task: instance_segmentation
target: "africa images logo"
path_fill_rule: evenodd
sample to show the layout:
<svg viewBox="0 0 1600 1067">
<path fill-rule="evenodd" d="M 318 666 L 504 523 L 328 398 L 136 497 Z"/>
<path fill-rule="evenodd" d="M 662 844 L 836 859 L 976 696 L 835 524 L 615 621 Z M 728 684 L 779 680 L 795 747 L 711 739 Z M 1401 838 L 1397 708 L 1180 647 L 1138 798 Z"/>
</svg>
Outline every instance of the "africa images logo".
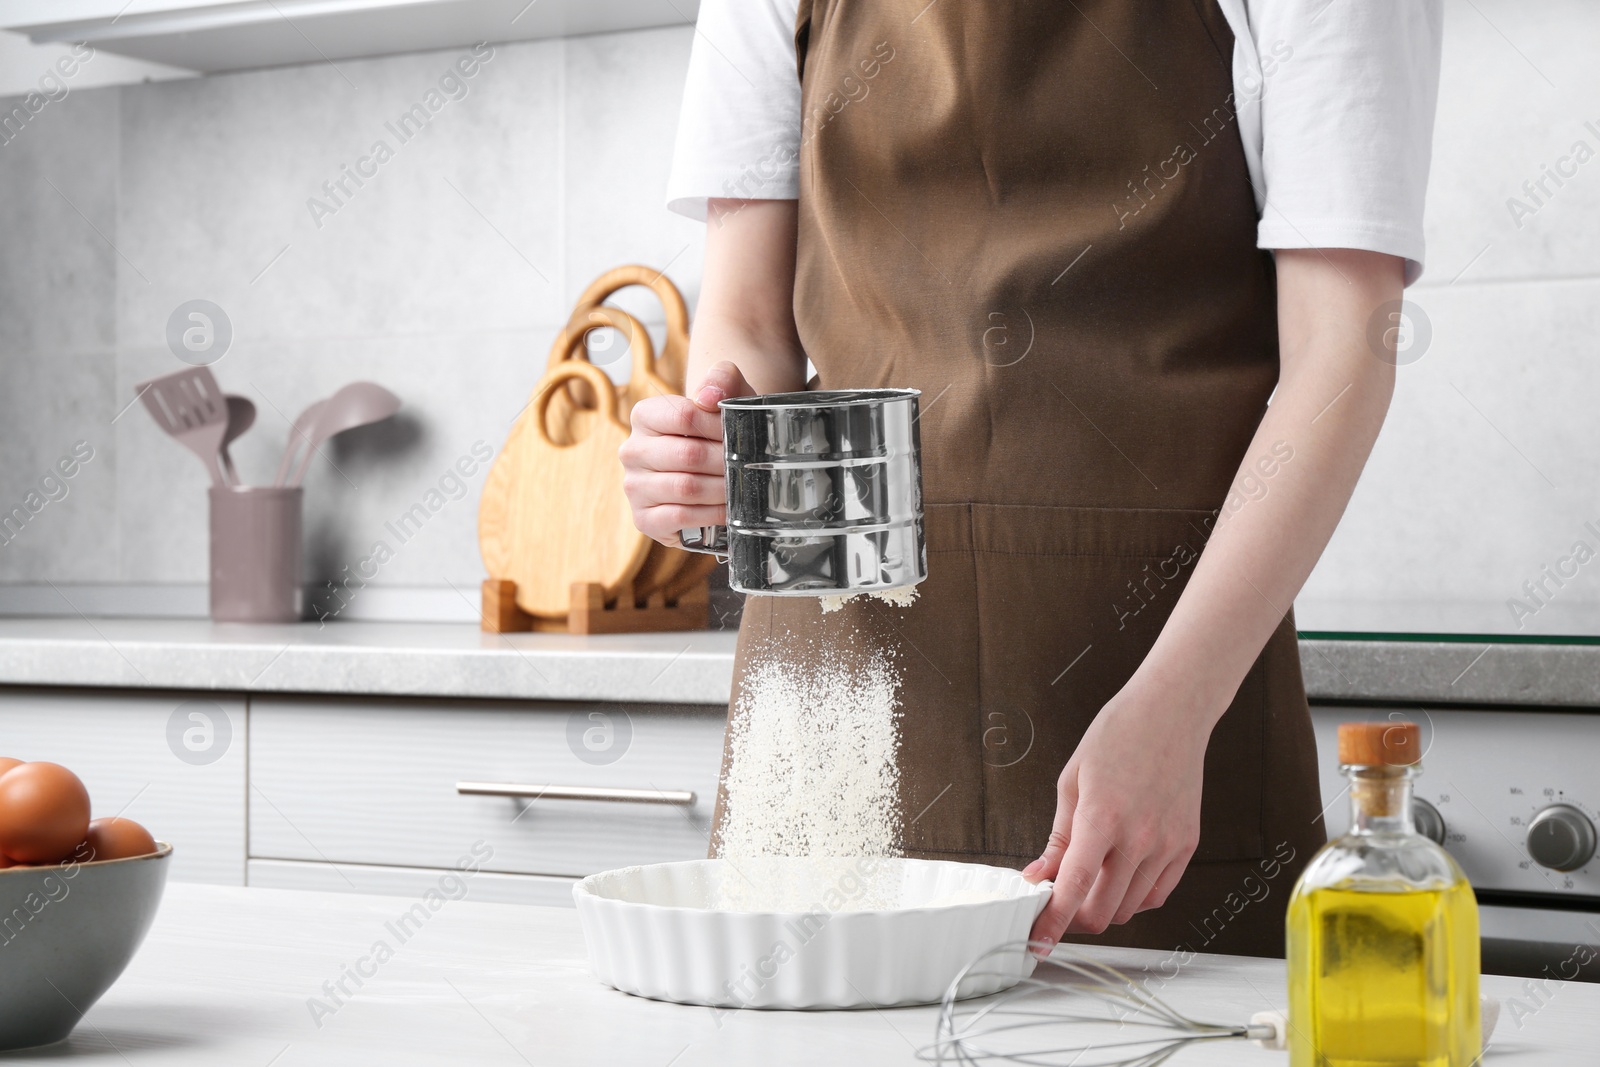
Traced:
<svg viewBox="0 0 1600 1067">
<path fill-rule="evenodd" d="M 352 164 L 341 164 L 338 175 L 322 184 L 322 196 L 308 197 L 306 205 L 316 229 L 323 228 L 325 218 L 335 215 L 347 205 L 368 182 L 376 178 L 381 168 L 395 158 L 398 152 L 426 129 L 432 120 L 449 102 L 465 100 L 471 91 L 470 82 L 494 56 L 494 47 L 480 42 L 468 53 L 461 56 L 438 78 L 437 87 L 429 87 L 421 98 L 393 120 L 384 123 L 384 129 L 394 138 L 380 137 Z"/>
</svg>

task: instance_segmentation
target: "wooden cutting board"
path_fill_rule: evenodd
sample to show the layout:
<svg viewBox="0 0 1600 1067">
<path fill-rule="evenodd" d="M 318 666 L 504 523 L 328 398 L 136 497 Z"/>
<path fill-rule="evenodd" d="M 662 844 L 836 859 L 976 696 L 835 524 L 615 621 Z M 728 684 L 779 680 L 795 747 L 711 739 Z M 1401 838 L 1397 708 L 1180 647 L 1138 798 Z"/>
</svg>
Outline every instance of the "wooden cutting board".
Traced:
<svg viewBox="0 0 1600 1067">
<path fill-rule="evenodd" d="M 649 397 L 682 392 L 681 382 L 676 386 L 659 376 L 656 353 L 647 328 L 629 313 L 615 307 L 599 306 L 575 312 L 553 343 L 547 361 L 547 371 L 570 359 L 587 359 L 586 339 L 591 332 L 610 327 L 626 340 L 630 365 L 629 380 L 616 388 L 621 417 L 627 424 L 633 405 Z M 553 440 L 564 443 L 581 437 L 597 413 L 593 391 L 581 381 L 574 380 L 561 387 L 551 398 L 546 426 Z"/>
<path fill-rule="evenodd" d="M 607 599 L 632 592 L 634 579 L 646 561 L 652 542 L 635 529 L 622 485 L 623 471 L 616 453 L 629 431 L 621 416 L 616 390 L 604 372 L 581 360 L 564 360 L 545 374 L 488 473 L 479 511 L 480 552 L 491 578 L 515 581 L 517 606 L 541 619 L 567 616 L 573 582 L 593 582 L 603 586 Z M 554 394 L 572 380 L 586 382 L 601 402 L 583 437 L 565 444 L 552 439 L 545 422 Z"/>
<path fill-rule="evenodd" d="M 657 297 L 662 307 L 666 325 L 664 345 L 652 368 L 656 381 L 665 383 L 668 392 L 682 393 L 685 386 L 688 344 L 688 311 L 680 291 L 663 272 L 638 264 L 619 266 L 606 272 L 589 284 L 575 304 L 565 331 L 552 348 L 550 364 L 571 352 L 564 334 L 574 331 L 583 334 L 605 322 L 593 323 L 588 314 L 596 309 L 613 310 L 602 303 L 621 289 L 635 285 L 649 288 Z M 582 383 L 573 382 L 563 389 L 564 399 L 572 407 L 593 409 L 593 397 Z M 632 402 L 654 393 L 635 389 L 623 407 L 626 413 Z M 566 414 L 566 408 L 557 406 L 555 410 L 559 419 Z"/>
<path fill-rule="evenodd" d="M 549 368 L 568 360 L 585 358 L 585 338 L 590 331 L 610 326 L 627 339 L 631 365 L 628 381 L 616 389 L 620 408 L 625 421 L 634 404 L 645 398 L 673 393 L 674 389 L 656 374 L 657 363 L 653 344 L 646 328 L 628 313 L 614 307 L 602 306 L 576 311 L 551 350 Z M 562 443 L 584 436 L 600 413 L 592 405 L 593 391 L 585 386 L 578 397 L 577 379 L 556 390 L 549 405 L 546 426 L 553 440 Z M 679 574 L 691 554 L 652 541 L 646 559 L 634 581 L 634 596 L 641 602 Z"/>
<path fill-rule="evenodd" d="M 683 392 L 688 342 L 688 311 L 679 290 L 662 272 L 640 265 L 625 265 L 604 273 L 587 287 L 549 352 L 547 371 L 569 361 L 583 362 L 587 356 L 585 339 L 591 331 L 610 326 L 628 342 L 630 365 L 629 381 L 616 389 L 619 416 L 626 422 L 634 403 L 649 396 Z M 480 505 L 480 549 L 491 577 L 508 576 L 514 564 L 513 502 L 517 465 L 509 459 L 495 462 L 486 478 Z M 633 584 L 634 597 L 640 602 L 661 591 L 670 603 L 699 586 L 717 565 L 713 557 L 686 552 L 651 542 Z M 540 424 L 551 444 L 566 445 L 584 439 L 601 413 L 596 409 L 594 380 L 581 375 L 561 381 L 550 391 Z M 658 357 L 647 329 L 627 312 L 601 303 L 619 289 L 637 284 L 652 289 L 662 304 L 666 325 L 666 339 Z M 524 416 L 514 426 L 500 455 L 507 458 L 524 450 L 532 421 Z M 539 518 L 522 506 L 517 514 L 536 522 Z"/>
<path fill-rule="evenodd" d="M 579 297 L 574 307 L 572 320 L 577 321 L 586 312 L 602 305 L 605 300 L 621 289 L 635 284 L 653 290 L 662 305 L 666 326 L 666 337 L 657 362 L 657 372 L 673 391 L 681 393 L 685 385 L 689 331 L 689 318 L 686 304 L 679 290 L 664 273 L 642 265 L 633 264 L 616 267 L 596 278 Z"/>
<path fill-rule="evenodd" d="M 619 266 L 597 277 L 578 298 L 566 328 L 551 349 L 549 366 L 583 353 L 582 340 L 592 330 L 609 326 L 628 338 L 631 363 L 629 381 L 618 389 L 625 415 L 640 400 L 652 396 L 684 393 L 688 343 L 688 310 L 680 291 L 664 273 L 639 264 Z M 641 601 L 660 589 L 671 602 L 712 573 L 717 564 L 715 558 L 652 543 L 649 556 L 636 581 L 636 595 Z M 654 292 L 661 303 L 666 323 L 665 340 L 658 356 L 646 329 L 627 313 L 602 303 L 618 291 L 632 285 L 644 286 Z M 552 424 L 565 417 L 578 433 L 587 418 L 592 417 L 593 395 L 582 383 L 572 382 L 552 402 Z"/>
</svg>

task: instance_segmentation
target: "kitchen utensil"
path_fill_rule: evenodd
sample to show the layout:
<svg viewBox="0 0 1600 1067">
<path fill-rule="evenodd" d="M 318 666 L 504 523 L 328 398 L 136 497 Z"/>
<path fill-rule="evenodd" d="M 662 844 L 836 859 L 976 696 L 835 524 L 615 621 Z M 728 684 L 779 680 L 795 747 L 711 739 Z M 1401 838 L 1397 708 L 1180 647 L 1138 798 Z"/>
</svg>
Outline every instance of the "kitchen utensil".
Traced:
<svg viewBox="0 0 1600 1067">
<path fill-rule="evenodd" d="M 1029 954 L 1030 943 L 1024 940 L 995 945 L 982 953 L 951 982 L 943 999 L 933 1044 L 917 1051 L 921 1060 L 937 1063 L 974 1064 L 990 1062 L 1073 1065 L 1077 1067 L 1153 1067 L 1192 1043 L 1232 1039 L 1254 1040 L 1269 1047 L 1279 1039 L 1281 1024 L 1258 1012 L 1261 1021 L 1245 1025 L 1212 1024 L 1188 1018 L 1121 971 L 1061 946 L 1039 962 L 1040 967 L 1000 996 L 978 1005 L 960 1005 L 972 996 L 968 987 L 988 988 L 993 968 L 1013 968 L 1016 957 Z"/>
<path fill-rule="evenodd" d="M 312 456 L 325 441 L 345 431 L 380 421 L 393 415 L 400 408 L 400 399 L 394 394 L 376 383 L 359 381 L 344 386 L 323 402 L 310 427 L 304 453 L 288 485 L 292 487 L 301 485 Z"/>
<path fill-rule="evenodd" d="M 683 530 L 683 546 L 692 551 L 725 554 L 730 558 L 730 587 L 744 593 L 818 596 L 882 591 L 916 585 L 927 576 L 922 514 L 917 389 L 864 389 L 789 393 L 729 399 L 721 402 L 729 525 Z"/>
<path fill-rule="evenodd" d="M 1017 871 L 975 864 L 909 859 L 817 859 L 769 857 L 752 860 L 701 860 L 630 867 L 588 876 L 572 889 L 593 972 L 601 981 L 625 992 L 656 999 L 726 1008 L 827 1009 L 938 1003 L 962 968 L 987 946 L 1024 937 L 1048 899 L 1050 883 L 1029 884 Z M 972 979 L 966 990 L 973 997 L 1005 989 L 1031 972 L 1033 958 L 1020 950 Z"/>
<path fill-rule="evenodd" d="M 599 306 L 582 311 L 576 311 L 553 343 L 547 362 L 547 371 L 566 359 L 587 358 L 587 337 L 594 331 L 610 327 L 626 339 L 630 361 L 628 381 L 616 386 L 622 416 L 627 423 L 633 404 L 648 397 L 682 392 L 681 380 L 675 387 L 656 372 L 659 365 L 652 340 L 646 327 L 630 314 L 614 307 Z M 593 393 L 583 382 L 576 381 L 566 384 L 551 400 L 546 428 L 557 443 L 569 443 L 583 436 L 589 423 L 595 416 Z"/>
<path fill-rule="evenodd" d="M 687 307 L 679 290 L 663 272 L 636 264 L 618 267 L 596 278 L 577 299 L 567 329 L 591 328 L 595 318 L 589 314 L 592 310 L 610 311 L 602 303 L 621 289 L 637 284 L 653 291 L 661 304 L 665 319 L 665 340 L 648 376 L 639 374 L 636 366 L 627 383 L 620 387 L 626 417 L 634 403 L 653 395 L 684 393 L 687 358 L 689 320 Z M 635 595 L 642 598 L 661 590 L 668 601 L 675 601 L 702 583 L 716 565 L 715 559 L 694 555 L 653 542 L 646 563 L 635 583 Z M 576 382 L 563 390 L 552 407 L 555 423 L 570 402 L 575 414 L 592 405 L 592 396 Z"/>
<path fill-rule="evenodd" d="M 210 568 L 209 597 L 211 618 L 216 621 L 243 622 L 291 622 L 300 620 L 304 613 L 301 560 L 303 491 L 300 487 L 227 486 L 210 489 Z"/>
<path fill-rule="evenodd" d="M 220 447 L 220 457 L 229 485 L 238 486 L 241 482 L 229 452 L 229 445 L 252 426 L 256 417 L 256 406 L 247 398 L 232 394 L 225 394 L 228 415 L 226 431 Z"/>
<path fill-rule="evenodd" d="M 157 853 L 124 859 L 0 869 L 0 914 L 6 917 L 0 974 L 0 1050 L 28 1048 L 64 1040 L 89 1009 L 119 977 L 140 946 L 159 908 L 173 846 L 160 842 Z"/>
<path fill-rule="evenodd" d="M 679 292 L 660 272 L 632 264 L 606 273 L 586 289 L 550 350 L 547 371 L 566 361 L 587 359 L 585 339 L 595 328 L 612 327 L 627 340 L 631 365 L 628 381 L 614 388 L 622 421 L 627 422 L 633 404 L 647 397 L 682 391 L 689 315 Z M 703 627 L 705 608 L 700 590 L 716 561 L 647 541 L 646 557 L 632 583 L 631 599 L 641 610 L 610 619 L 611 608 L 604 609 L 608 625 L 645 629 Z M 491 576 L 506 574 L 511 565 L 513 487 L 530 420 L 530 398 L 485 480 L 479 511 L 480 548 Z M 585 376 L 566 380 L 545 400 L 540 427 L 550 442 L 562 446 L 586 439 L 594 421 L 600 417 L 590 380 Z M 648 330 L 629 314 L 600 302 L 617 290 L 633 283 L 650 287 L 662 302 L 667 324 L 665 345 L 658 359 Z M 516 583 L 493 576 L 484 586 L 484 627 L 490 630 L 546 626 L 562 616 L 540 616 L 544 623 L 518 616 Z M 579 597 L 569 589 L 567 602 L 593 609 L 594 590 Z M 530 522 L 545 520 L 524 507 L 516 512 Z M 576 626 L 582 613 L 572 608 L 567 621 Z M 611 602 L 621 611 L 620 590 Z M 536 399 L 545 385 L 542 381 L 533 394 Z"/>
<path fill-rule="evenodd" d="M 479 546 L 490 578 L 515 581 L 517 606 L 532 616 L 559 619 L 568 613 L 573 582 L 600 583 L 608 600 L 629 588 L 647 556 L 650 541 L 635 529 L 622 487 L 623 471 L 616 452 L 628 434 L 610 378 L 583 360 L 565 360 L 546 373 L 487 476 L 479 513 Z M 599 414 L 583 439 L 569 444 L 556 443 L 546 429 L 546 411 L 557 389 L 573 379 L 587 382 L 601 400 Z"/>
<path fill-rule="evenodd" d="M 227 484 L 217 455 L 227 430 L 228 412 L 224 396 L 209 369 L 202 366 L 187 368 L 137 385 L 138 395 L 162 429 L 200 457 L 207 466 L 214 485 Z"/>
<path fill-rule="evenodd" d="M 633 595 L 636 600 L 641 600 L 658 591 L 664 591 L 682 570 L 685 560 L 696 560 L 697 557 L 681 550 L 676 550 L 651 540 L 648 545 L 646 557 L 633 583 Z"/>
<path fill-rule="evenodd" d="M 687 556 L 687 561 L 657 588 L 669 602 L 674 602 L 697 587 L 704 586 L 709 589 L 706 580 L 719 564 L 719 558 L 713 553 L 692 553 L 687 550 L 670 548 L 652 540 L 651 551 L 652 557 L 658 549 L 668 552 L 680 552 Z"/>
<path fill-rule="evenodd" d="M 326 401 L 325 397 L 309 405 L 297 416 L 292 425 L 280 464 L 274 479 L 274 486 L 283 487 L 293 460 L 301 448 L 309 442 L 312 429 Z"/>
<path fill-rule="evenodd" d="M 631 365 L 629 383 L 616 388 L 619 413 L 625 416 L 635 397 L 635 386 L 649 396 L 671 391 L 653 372 L 654 348 L 646 329 L 630 315 L 616 308 L 599 307 L 583 315 L 584 325 L 576 327 L 571 324 L 560 333 L 551 351 L 547 371 L 573 359 L 582 359 L 587 331 L 610 325 L 627 337 Z M 570 397 L 575 384 L 585 384 L 584 394 L 591 399 L 596 394 L 580 379 L 572 379 L 548 395 L 542 426 L 552 444 L 568 445 L 587 437 L 599 413 L 596 409 L 577 406 Z M 509 468 L 498 459 L 486 478 L 480 501 L 480 527 L 486 522 L 502 539 L 511 505 L 510 483 L 505 474 Z M 683 560 L 696 558 L 682 552 L 675 552 L 653 543 L 635 582 L 635 596 L 643 599 L 682 569 Z M 500 455 L 509 455 L 527 414 L 545 385 L 541 380 Z"/>
<path fill-rule="evenodd" d="M 571 321 L 578 322 L 585 312 L 602 305 L 605 300 L 618 291 L 632 285 L 638 285 L 651 289 L 661 303 L 665 320 L 665 339 L 656 363 L 656 374 L 675 392 L 682 392 L 685 385 L 689 331 L 689 320 L 687 306 L 679 290 L 663 272 L 642 265 L 632 264 L 617 267 L 603 274 L 590 283 L 575 303 Z"/>
<path fill-rule="evenodd" d="M 631 363 L 628 381 L 617 388 L 620 411 L 626 422 L 633 405 L 644 398 L 679 392 L 657 375 L 654 347 L 647 329 L 629 313 L 613 307 L 599 306 L 575 313 L 550 353 L 550 367 L 566 359 L 584 358 L 588 333 L 610 326 L 626 337 Z M 574 402 L 577 380 L 553 392 L 544 425 L 556 443 L 569 443 L 585 436 L 597 412 Z M 634 581 L 634 597 L 642 601 L 675 578 L 687 563 L 694 562 L 698 571 L 699 557 L 652 541 L 645 561 Z M 592 401 L 593 391 L 586 388 L 582 392 Z"/>
<path fill-rule="evenodd" d="M 1283 1011 L 1256 1011 L 1247 1023 L 1212 1023 L 1196 1020 L 1175 1009 L 1149 987 L 1162 987 L 1173 978 L 1163 971 L 1140 980 L 1062 944 L 1038 962 L 1041 967 L 992 1000 L 967 1005 L 975 990 L 989 989 L 997 975 L 1010 975 L 1017 957 L 1040 945 L 1016 940 L 984 951 L 952 981 L 941 1003 L 933 1044 L 918 1050 L 918 1058 L 926 1062 L 971 1065 L 990 1063 L 1028 1064 L 1043 1067 L 1157 1067 L 1191 1044 L 1247 1039 L 1267 1049 L 1286 1049 L 1290 1026 Z M 1484 995 L 1480 1012 L 1483 1043 L 1487 1044 L 1499 1014 L 1499 1000 Z"/>
</svg>

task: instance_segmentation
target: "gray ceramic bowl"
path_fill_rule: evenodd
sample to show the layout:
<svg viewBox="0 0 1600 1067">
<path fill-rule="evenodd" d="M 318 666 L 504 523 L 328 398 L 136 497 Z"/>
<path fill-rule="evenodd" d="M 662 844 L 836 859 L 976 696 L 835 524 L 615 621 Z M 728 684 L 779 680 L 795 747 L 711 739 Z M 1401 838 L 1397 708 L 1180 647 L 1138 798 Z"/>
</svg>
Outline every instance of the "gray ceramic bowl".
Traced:
<svg viewBox="0 0 1600 1067">
<path fill-rule="evenodd" d="M 117 980 L 140 946 L 158 910 L 172 853 L 172 845 L 158 841 L 158 851 L 142 857 L 43 867 L 19 867 L 0 870 L 0 1051 L 25 1048 L 62 1041 L 100 996 Z"/>
</svg>

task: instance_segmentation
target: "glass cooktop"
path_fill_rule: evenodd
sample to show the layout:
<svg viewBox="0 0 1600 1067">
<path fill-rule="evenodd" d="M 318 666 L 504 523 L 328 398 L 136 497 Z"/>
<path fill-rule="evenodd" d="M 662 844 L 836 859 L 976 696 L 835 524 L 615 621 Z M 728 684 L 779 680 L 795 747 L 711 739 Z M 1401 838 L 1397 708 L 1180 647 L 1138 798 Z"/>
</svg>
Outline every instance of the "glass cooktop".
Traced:
<svg viewBox="0 0 1600 1067">
<path fill-rule="evenodd" d="M 1566 603 L 1552 599 L 1540 604 L 1526 597 L 1516 601 L 1426 601 L 1336 600 L 1306 596 L 1295 604 L 1296 624 L 1301 637 L 1340 640 L 1437 641 L 1561 644 L 1600 644 L 1600 604 Z"/>
</svg>

